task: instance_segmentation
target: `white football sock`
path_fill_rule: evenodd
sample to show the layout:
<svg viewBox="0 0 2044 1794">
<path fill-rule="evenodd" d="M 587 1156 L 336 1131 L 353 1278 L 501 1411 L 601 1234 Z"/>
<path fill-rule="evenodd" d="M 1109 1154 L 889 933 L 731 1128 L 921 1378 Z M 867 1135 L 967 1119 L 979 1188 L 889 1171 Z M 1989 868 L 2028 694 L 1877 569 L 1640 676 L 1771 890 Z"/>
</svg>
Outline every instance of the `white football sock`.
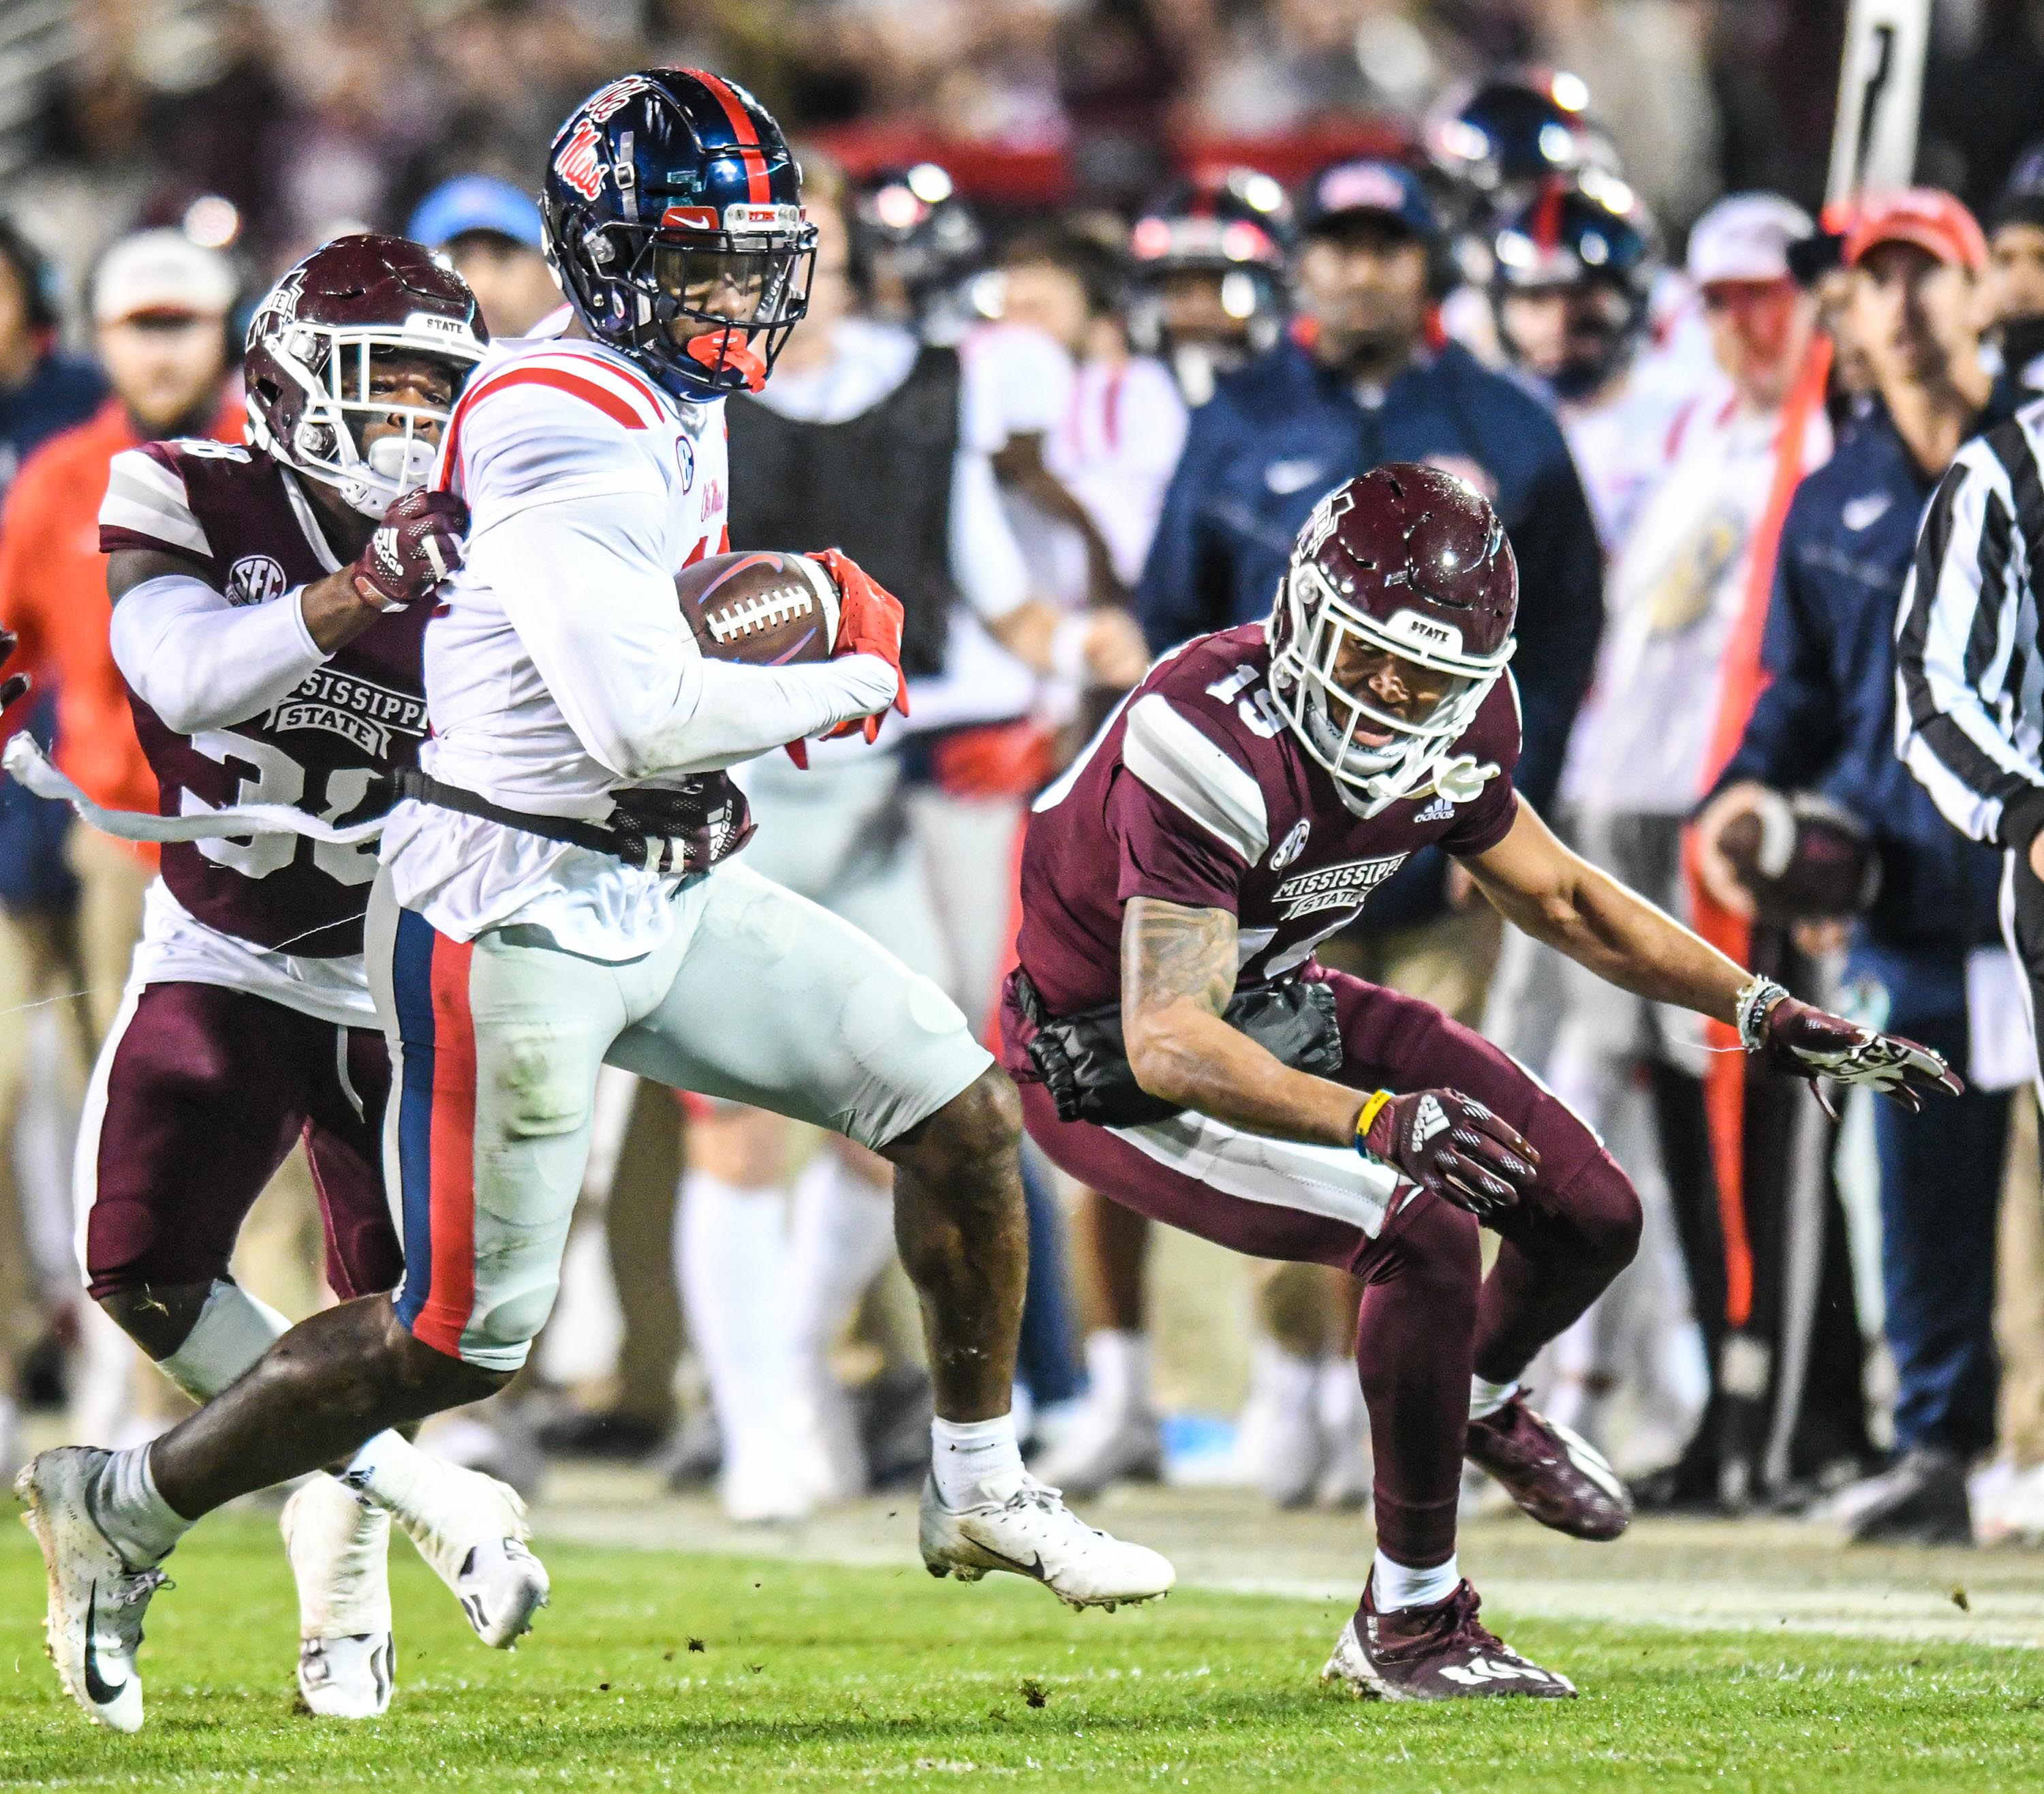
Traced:
<svg viewBox="0 0 2044 1794">
<path fill-rule="evenodd" d="M 792 1330 L 788 1310 L 789 1270 L 782 1193 L 774 1187 L 744 1189 L 699 1172 L 686 1177 L 676 1231 L 680 1277 L 688 1327 L 705 1373 L 724 1443 L 727 1473 L 736 1460 L 750 1464 L 789 1457 L 790 1420 L 797 1399 Z"/>
<path fill-rule="evenodd" d="M 215 1280 L 196 1323 L 177 1350 L 158 1362 L 158 1366 L 179 1389 L 202 1404 L 244 1376 L 291 1324 L 286 1317 L 230 1281 Z"/>
<path fill-rule="evenodd" d="M 1447 1599 L 1461 1582 L 1458 1558 L 1453 1555 L 1443 1565 L 1420 1569 L 1399 1565 L 1379 1551 L 1374 1554 L 1371 1580 L 1376 1610 L 1381 1614 L 1400 1608 L 1431 1605 Z"/>
<path fill-rule="evenodd" d="M 149 1464 L 150 1444 L 144 1444 L 114 1453 L 90 1490 L 89 1503 L 94 1518 L 132 1568 L 146 1568 L 163 1560 L 194 1523 L 177 1514 L 158 1492 Z"/>
<path fill-rule="evenodd" d="M 1345 1354 L 1324 1357 L 1317 1365 L 1315 1406 L 1321 1430 L 1332 1446 L 1353 1440 L 1366 1423 L 1363 1408 L 1363 1397 L 1354 1358 Z"/>
<path fill-rule="evenodd" d="M 1520 1385 L 1515 1381 L 1500 1384 L 1491 1383 L 1473 1375 L 1469 1418 L 1472 1420 L 1485 1418 L 1496 1412 L 1518 1391 Z"/>
<path fill-rule="evenodd" d="M 416 1445 L 394 1430 L 385 1429 L 365 1442 L 349 1462 L 339 1478 L 345 1485 L 403 1521 L 413 1523 L 425 1518 L 414 1499 L 417 1478 L 425 1456 Z"/>
<path fill-rule="evenodd" d="M 863 1293 L 893 1254 L 893 1200 L 891 1184 L 874 1184 L 847 1165 L 836 1151 L 820 1151 L 804 1168 L 793 1186 L 787 1277 L 796 1344 L 805 1373 L 814 1374 L 848 1322 Z"/>
<path fill-rule="evenodd" d="M 1150 1412 L 1150 1339 L 1145 1332 L 1131 1330 L 1104 1329 L 1089 1334 L 1085 1344 L 1089 1383 L 1089 1405 L 1095 1412 L 1119 1419 L 1139 1419 Z"/>
<path fill-rule="evenodd" d="M 932 1420 L 932 1474 L 943 1504 L 955 1510 L 989 1500 L 1004 1501 L 1019 1486 L 1024 1473 L 1012 1414 L 976 1422 L 953 1423 L 938 1416 Z"/>
</svg>

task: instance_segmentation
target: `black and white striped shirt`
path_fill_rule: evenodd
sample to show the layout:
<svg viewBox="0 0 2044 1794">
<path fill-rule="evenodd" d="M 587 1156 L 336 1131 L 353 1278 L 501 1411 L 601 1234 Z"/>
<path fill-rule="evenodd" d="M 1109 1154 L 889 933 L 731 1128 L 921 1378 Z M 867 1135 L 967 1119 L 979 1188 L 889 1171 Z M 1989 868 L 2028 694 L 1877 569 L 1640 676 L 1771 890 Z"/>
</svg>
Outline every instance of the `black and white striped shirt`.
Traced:
<svg viewBox="0 0 2044 1794">
<path fill-rule="evenodd" d="M 1920 532 L 1914 566 L 1904 588 L 1898 624 L 1897 751 L 1950 821 L 1971 837 L 2024 851 L 2044 824 L 2044 659 L 2038 641 L 2038 581 L 2044 571 L 2044 403 L 2039 400 L 1963 448 L 1934 495 Z"/>
</svg>

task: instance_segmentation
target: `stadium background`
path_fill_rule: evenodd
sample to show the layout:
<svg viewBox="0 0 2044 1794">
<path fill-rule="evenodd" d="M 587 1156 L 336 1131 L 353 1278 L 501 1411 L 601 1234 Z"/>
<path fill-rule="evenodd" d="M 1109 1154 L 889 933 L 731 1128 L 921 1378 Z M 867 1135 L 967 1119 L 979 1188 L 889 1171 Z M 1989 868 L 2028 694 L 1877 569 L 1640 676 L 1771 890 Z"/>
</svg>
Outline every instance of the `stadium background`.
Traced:
<svg viewBox="0 0 2044 1794">
<path fill-rule="evenodd" d="M 661 61 L 713 66 L 749 84 L 801 144 L 827 151 L 853 175 L 926 160 L 942 163 L 994 239 L 1062 215 L 1124 220 L 1174 175 L 1224 163 L 1254 166 L 1293 185 L 1339 155 L 1416 155 L 1423 119 L 1459 87 L 1500 69 L 1562 68 L 1579 76 L 1677 264 L 1689 225 L 1722 193 L 1768 187 L 1815 209 L 1823 193 L 1845 7 L 1815 0 L 271 0 L 263 5 L 199 0 L 16 0 L 0 14 L 0 174 L 10 213 L 58 264 L 67 340 L 89 348 L 81 302 L 101 252 L 129 230 L 168 225 L 236 259 L 249 296 L 307 248 L 350 225 L 401 229 L 418 199 L 451 174 L 492 172 L 530 188 L 555 123 L 579 97 L 617 70 Z M 2017 0 L 1958 0 L 1936 7 L 1918 175 L 1986 212 L 2044 119 L 2044 7 Z M 1216 1411 L 1240 1394 L 1244 1353 L 1220 1314 L 1247 1324 L 1247 1299 L 1207 1254 L 1174 1244 L 1164 1252 L 1158 1388 L 1167 1404 Z M 579 1378 L 601 1381 L 602 1328 L 559 1362 Z M 40 1390 L 47 1397 L 73 1346 L 60 1313 Z M 23 1149 L 47 1168 L 62 1143 L 43 1139 Z"/>
</svg>

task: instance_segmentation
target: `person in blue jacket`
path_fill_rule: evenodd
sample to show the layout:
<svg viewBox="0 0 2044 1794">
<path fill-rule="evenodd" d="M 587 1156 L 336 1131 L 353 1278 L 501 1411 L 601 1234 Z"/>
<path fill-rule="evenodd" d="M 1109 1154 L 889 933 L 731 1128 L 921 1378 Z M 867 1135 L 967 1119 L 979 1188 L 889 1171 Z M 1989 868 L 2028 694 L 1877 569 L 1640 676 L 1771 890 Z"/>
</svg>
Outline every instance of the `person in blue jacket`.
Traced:
<svg viewBox="0 0 2044 1794">
<path fill-rule="evenodd" d="M 1721 902 L 1751 912 L 1719 846 L 1724 828 L 1765 789 L 1819 793 L 1864 825 L 1880 858 L 1880 884 L 1846 940 L 1846 976 L 1881 1006 L 1876 1025 L 1902 1030 L 1969 1073 L 1967 964 L 1975 950 L 2000 948 L 1996 901 L 2001 855 L 1953 829 L 1896 755 L 1895 627 L 1923 508 L 1962 441 L 1989 424 L 1990 378 L 1981 365 L 1973 288 L 1986 253 L 1977 224 L 1950 195 L 1919 191 L 1898 194 L 1862 216 L 1843 246 L 1854 282 L 1847 317 L 1877 372 L 1877 393 L 1847 428 L 1831 460 L 1798 486 L 1785 520 L 1762 650 L 1769 682 L 1698 822 L 1704 881 Z M 2009 1120 L 2009 1096 L 1973 1087 L 1934 1117 L 1879 1112 L 1874 1120 L 1880 1171 L 1885 1327 L 1897 1371 L 1896 1463 L 1841 1502 L 1850 1537 L 1961 1543 L 1972 1539 L 1965 1479 L 1969 1461 L 1994 1442 L 1998 1371 L 1992 1326 L 1997 1215 Z"/>
<path fill-rule="evenodd" d="M 1570 728 L 1591 676 L 1602 624 L 1602 552 L 1584 490 L 1558 424 L 1539 401 L 1514 381 L 1485 368 L 1458 344 L 1429 341 L 1431 310 L 1453 279 L 1443 232 L 1416 177 L 1394 163 L 1348 159 L 1325 168 L 1308 183 L 1301 209 L 1302 240 L 1293 273 L 1297 322 L 1290 338 L 1228 378 L 1194 417 L 1138 590 L 1140 617 L 1151 651 L 1159 652 L 1191 636 L 1266 617 L 1300 526 L 1325 490 L 1384 461 L 1428 462 L 1465 477 L 1493 502 L 1516 552 L 1523 597 L 1514 672 L 1523 705 L 1525 745 L 1517 782 L 1536 807 L 1552 796 Z M 1439 911 L 1443 866 L 1434 855 L 1374 893 L 1364 928 L 1420 921 Z"/>
</svg>

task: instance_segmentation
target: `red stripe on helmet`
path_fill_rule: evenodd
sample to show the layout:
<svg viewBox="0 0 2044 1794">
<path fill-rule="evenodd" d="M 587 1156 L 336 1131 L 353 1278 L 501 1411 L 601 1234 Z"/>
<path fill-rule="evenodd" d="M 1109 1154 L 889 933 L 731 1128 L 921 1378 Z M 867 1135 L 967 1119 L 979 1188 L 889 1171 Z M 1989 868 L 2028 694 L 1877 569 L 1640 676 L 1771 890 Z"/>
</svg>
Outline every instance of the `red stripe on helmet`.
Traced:
<svg viewBox="0 0 2044 1794">
<path fill-rule="evenodd" d="M 770 203 L 772 198 L 766 158 L 751 118 L 735 91 L 721 79 L 705 71 L 687 70 L 683 71 L 699 81 L 720 103 L 732 127 L 748 181 L 748 198 L 753 203 Z"/>
</svg>

